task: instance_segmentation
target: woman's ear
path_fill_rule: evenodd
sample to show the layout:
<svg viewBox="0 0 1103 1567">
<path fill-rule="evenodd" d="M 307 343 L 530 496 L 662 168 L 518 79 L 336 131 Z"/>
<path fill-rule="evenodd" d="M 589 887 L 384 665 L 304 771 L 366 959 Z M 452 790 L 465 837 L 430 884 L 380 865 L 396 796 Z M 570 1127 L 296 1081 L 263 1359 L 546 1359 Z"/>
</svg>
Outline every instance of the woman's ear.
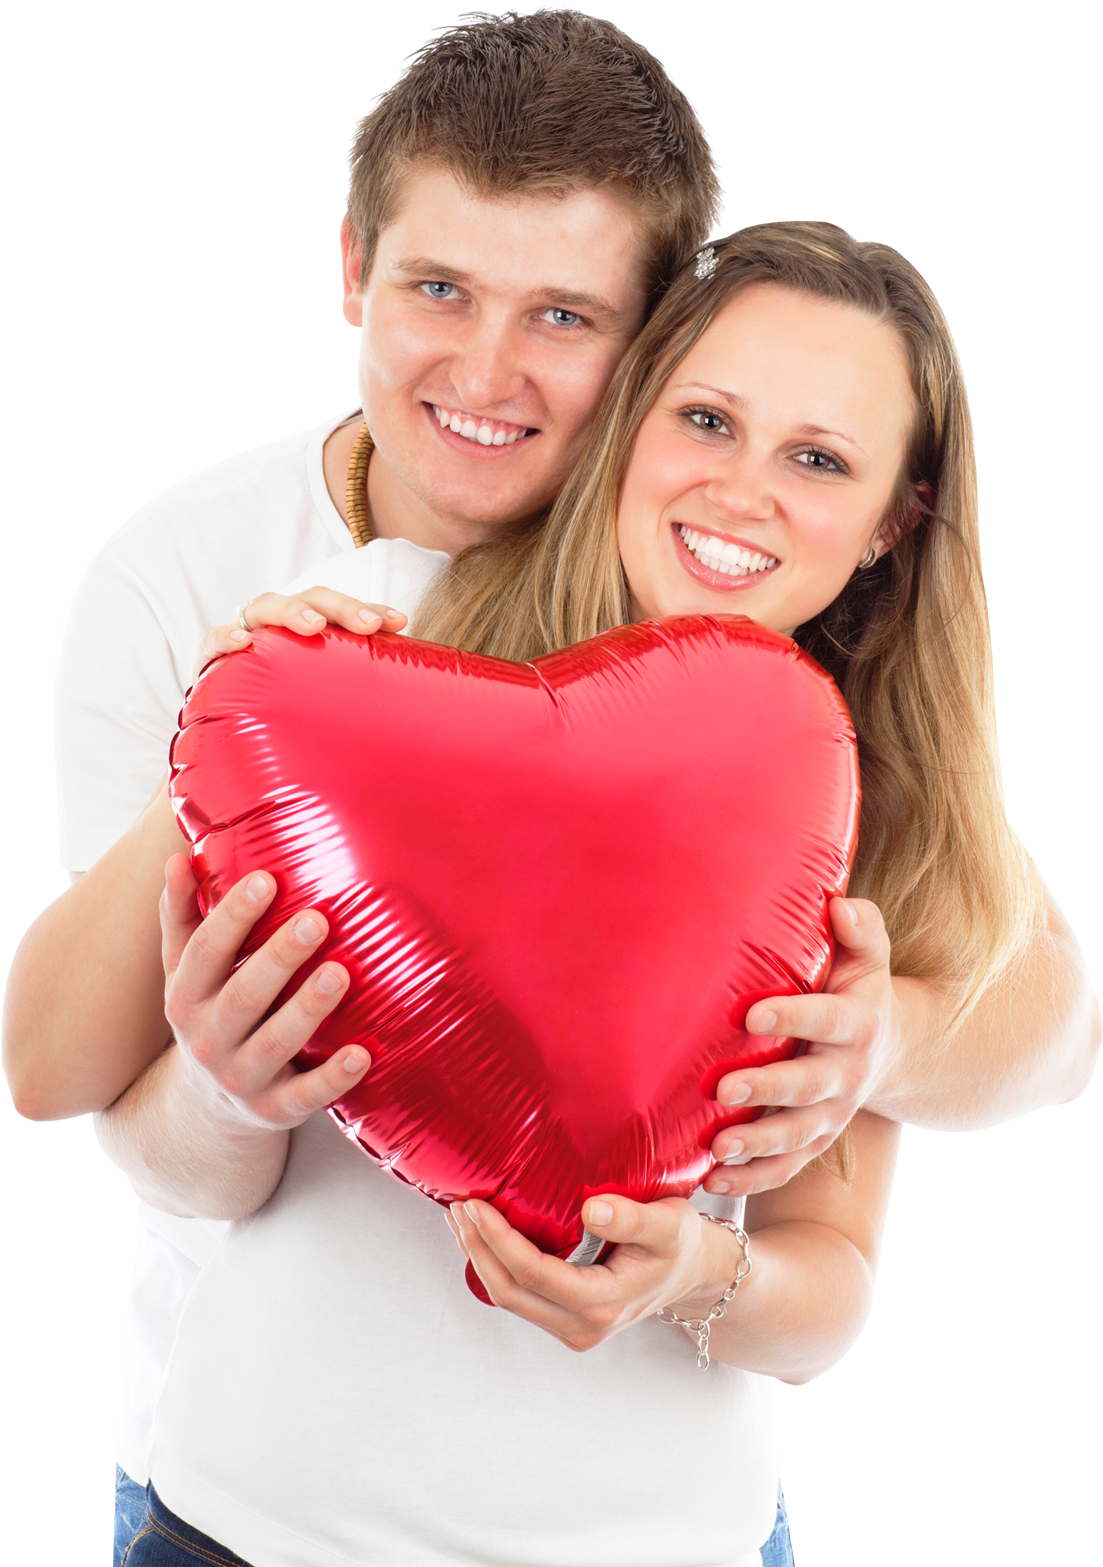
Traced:
<svg viewBox="0 0 1103 1567">
<path fill-rule="evenodd" d="M 908 533 L 933 511 L 934 495 L 933 487 L 924 479 L 915 483 L 909 482 L 877 536 L 878 556 L 885 554 Z"/>
</svg>

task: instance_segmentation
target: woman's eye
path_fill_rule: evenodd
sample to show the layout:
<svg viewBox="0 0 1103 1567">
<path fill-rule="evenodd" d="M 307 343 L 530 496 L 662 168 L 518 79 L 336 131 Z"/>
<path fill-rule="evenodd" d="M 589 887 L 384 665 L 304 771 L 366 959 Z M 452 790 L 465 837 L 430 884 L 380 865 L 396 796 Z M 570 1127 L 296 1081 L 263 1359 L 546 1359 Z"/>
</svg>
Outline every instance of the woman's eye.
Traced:
<svg viewBox="0 0 1103 1567">
<path fill-rule="evenodd" d="M 814 471 L 844 473 L 848 471 L 842 461 L 829 452 L 817 449 L 808 449 L 796 454 L 796 461 Z"/>
<path fill-rule="evenodd" d="M 420 286 L 422 291 L 435 300 L 447 300 L 451 298 L 456 287 L 454 283 L 439 281 L 425 282 Z"/>
<path fill-rule="evenodd" d="M 578 314 L 560 307 L 550 307 L 542 313 L 541 318 L 557 326 L 569 327 L 580 323 L 582 319 Z"/>
<path fill-rule="evenodd" d="M 703 409 L 688 410 L 689 421 L 698 428 L 710 433 L 726 431 L 727 427 L 726 422 L 722 415 L 713 410 Z"/>
</svg>

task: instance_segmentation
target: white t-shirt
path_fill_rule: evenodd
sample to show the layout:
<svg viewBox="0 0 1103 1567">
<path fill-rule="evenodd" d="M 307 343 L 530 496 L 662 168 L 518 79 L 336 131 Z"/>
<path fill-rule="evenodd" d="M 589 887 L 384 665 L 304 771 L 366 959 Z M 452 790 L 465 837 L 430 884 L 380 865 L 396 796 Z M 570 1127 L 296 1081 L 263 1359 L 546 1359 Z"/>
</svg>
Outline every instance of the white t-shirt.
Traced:
<svg viewBox="0 0 1103 1567">
<path fill-rule="evenodd" d="M 439 1206 L 378 1167 L 321 1112 L 292 1134 L 288 1164 L 278 1190 L 257 1214 L 232 1226 L 186 1302 L 158 1411 L 150 1469 L 158 1493 L 172 1511 L 258 1567 L 691 1567 L 755 1567 L 775 1521 L 777 1478 L 767 1380 L 716 1362 L 700 1371 L 689 1336 L 651 1317 L 581 1356 L 526 1321 L 478 1302 L 465 1284 L 463 1262 Z"/>
<path fill-rule="evenodd" d="M 238 604 L 298 577 L 297 586 L 342 585 L 341 570 L 360 556 L 372 558 L 375 592 L 360 595 L 410 612 L 447 557 L 402 541 L 376 542 L 358 552 L 326 489 L 322 463 L 323 442 L 343 419 L 230 460 L 187 479 L 151 502 L 120 530 L 96 556 L 82 582 L 67 629 L 58 686 L 57 725 L 62 862 L 71 873 L 85 871 L 129 828 L 160 782 L 200 641 L 209 627 L 234 620 Z M 225 1224 L 167 1216 L 143 1204 L 139 1209 L 142 1226 L 131 1291 L 118 1463 L 144 1485 L 153 1410 L 184 1298 L 218 1246 Z"/>
</svg>

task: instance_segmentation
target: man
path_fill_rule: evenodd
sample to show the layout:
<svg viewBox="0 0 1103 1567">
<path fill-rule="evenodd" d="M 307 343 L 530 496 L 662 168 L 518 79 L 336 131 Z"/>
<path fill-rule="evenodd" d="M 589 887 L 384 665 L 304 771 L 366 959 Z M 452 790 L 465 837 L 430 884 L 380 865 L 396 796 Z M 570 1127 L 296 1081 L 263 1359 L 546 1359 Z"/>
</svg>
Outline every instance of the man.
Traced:
<svg viewBox="0 0 1103 1567">
<path fill-rule="evenodd" d="M 613 26 L 568 11 L 459 27 L 430 46 L 361 126 L 353 153 L 349 211 L 342 230 L 346 318 L 361 330 L 361 407 L 374 443 L 364 497 L 373 535 L 451 553 L 544 509 L 570 471 L 609 377 L 664 280 L 707 236 L 719 193 L 711 156 L 693 112 L 653 58 Z M 359 414 L 209 470 L 154 501 L 102 550 L 86 577 L 69 630 L 60 694 L 60 753 L 64 862 L 76 877 L 98 866 L 46 919 L 49 946 L 109 888 L 122 892 L 119 923 L 92 917 L 84 980 L 61 990 L 31 949 L 13 978 L 7 1064 L 18 1108 L 38 1118 L 102 1110 L 149 1064 L 149 1031 L 164 1045 L 163 998 L 142 971 L 168 851 L 143 818 L 132 830 L 146 849 L 137 883 L 130 868 L 115 885 L 109 847 L 129 829 L 164 771 L 167 748 L 202 634 L 262 590 L 281 586 L 314 562 L 355 545 L 347 525 L 346 478 L 363 423 Z M 131 1310 L 134 1331 L 120 1458 L 123 1473 L 143 1486 L 153 1404 L 181 1304 L 220 1231 L 147 1208 Z M 111 996 L 98 996 L 94 976 L 110 955 L 130 951 L 129 1027 Z M 30 1032 L 20 1028 L 20 993 L 29 999 Z M 123 1510 L 136 1499 L 123 1478 Z M 129 1543 L 125 1516 L 116 1547 Z"/>
</svg>

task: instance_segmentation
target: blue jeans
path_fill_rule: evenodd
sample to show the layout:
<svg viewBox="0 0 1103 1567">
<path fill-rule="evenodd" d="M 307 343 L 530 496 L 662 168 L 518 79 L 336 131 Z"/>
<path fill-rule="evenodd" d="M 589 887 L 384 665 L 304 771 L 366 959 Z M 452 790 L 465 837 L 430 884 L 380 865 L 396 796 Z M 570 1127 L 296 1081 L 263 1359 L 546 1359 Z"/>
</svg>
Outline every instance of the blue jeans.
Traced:
<svg viewBox="0 0 1103 1567">
<path fill-rule="evenodd" d="M 193 1567 L 196 1562 L 231 1567 L 241 1563 L 241 1559 L 179 1519 L 165 1507 L 150 1485 L 148 1492 L 117 1468 L 114 1567 Z M 761 1550 L 762 1567 L 795 1567 L 783 1495 L 779 1489 L 778 1511 L 774 1531 Z"/>
<path fill-rule="evenodd" d="M 164 1506 L 151 1485 L 144 1490 L 120 1470 L 117 1477 L 116 1504 L 115 1567 L 204 1567 L 249 1567 L 243 1559 L 184 1522 Z M 140 1512 L 135 1518 L 136 1498 L 141 1498 Z"/>
<path fill-rule="evenodd" d="M 134 1536 L 144 1521 L 146 1513 L 146 1495 L 145 1488 L 132 1479 L 117 1464 L 116 1471 L 113 1567 L 122 1567 L 123 1560 Z"/>
<path fill-rule="evenodd" d="M 761 1549 L 762 1567 L 795 1567 L 784 1498 L 779 1485 L 778 1498 L 778 1508 L 774 1530 L 769 1539 Z"/>
</svg>

